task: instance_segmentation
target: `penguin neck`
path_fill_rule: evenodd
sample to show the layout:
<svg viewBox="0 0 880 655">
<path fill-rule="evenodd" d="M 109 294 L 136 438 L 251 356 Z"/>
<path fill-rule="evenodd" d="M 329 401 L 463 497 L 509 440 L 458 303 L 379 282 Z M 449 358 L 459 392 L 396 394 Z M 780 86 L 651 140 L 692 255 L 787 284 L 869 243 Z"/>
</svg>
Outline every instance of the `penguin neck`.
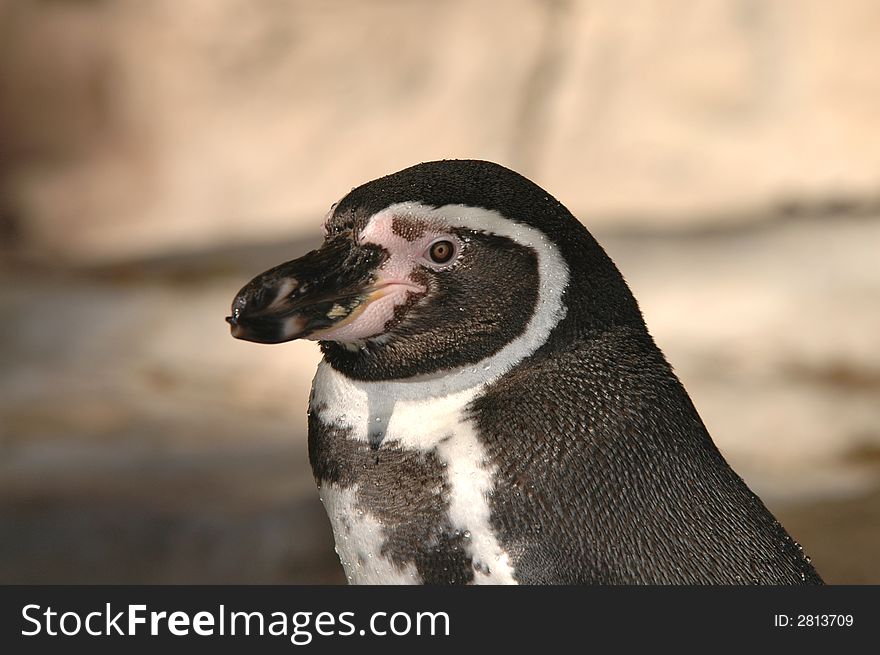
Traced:
<svg viewBox="0 0 880 655">
<path fill-rule="evenodd" d="M 521 336 L 494 354 L 473 364 L 403 379 L 364 380 L 356 378 L 337 368 L 325 357 L 319 365 L 313 384 L 310 410 L 321 413 L 324 422 L 347 427 L 355 439 L 367 441 L 376 449 L 387 438 L 405 442 L 407 446 L 426 450 L 435 446 L 438 440 L 454 432 L 467 415 L 467 406 L 490 386 L 515 367 L 532 357 L 546 343 L 548 335 L 566 313 L 562 303 L 552 315 L 553 324 L 541 326 L 535 316 Z"/>
<path fill-rule="evenodd" d="M 319 365 L 313 384 L 309 410 L 320 415 L 322 422 L 346 428 L 353 439 L 367 441 L 376 449 L 385 439 L 396 440 L 412 448 L 428 450 L 441 438 L 455 431 L 465 408 L 486 386 L 486 382 L 477 382 L 469 386 L 463 385 L 458 376 L 443 376 L 415 381 L 367 381 L 350 378 L 323 361 Z"/>
<path fill-rule="evenodd" d="M 542 302 L 522 333 L 493 354 L 473 363 L 452 368 L 442 369 L 405 378 L 363 379 L 353 374 L 350 369 L 325 355 L 320 367 L 348 379 L 352 384 L 365 389 L 375 389 L 379 393 L 395 399 L 408 400 L 426 400 L 464 393 L 473 393 L 493 382 L 535 353 L 544 346 L 553 330 L 565 318 L 566 308 L 560 299 L 561 291 L 552 303 Z M 365 353 L 363 357 L 370 357 L 370 353 Z"/>
<path fill-rule="evenodd" d="M 351 428 L 355 438 L 366 440 L 376 449 L 387 436 L 416 441 L 409 444 L 418 448 L 429 448 L 456 428 L 465 417 L 467 405 L 489 385 L 532 356 L 547 343 L 550 336 L 565 319 L 567 310 L 562 298 L 568 285 L 569 269 L 555 247 L 546 247 L 539 255 L 539 292 L 533 313 L 522 332 L 495 352 L 475 362 L 460 366 L 432 371 L 404 378 L 362 379 L 354 375 L 325 348 L 325 356 L 319 367 L 313 384 L 312 409 L 321 413 L 326 422 Z M 382 356 L 368 351 L 361 356 Z"/>
</svg>

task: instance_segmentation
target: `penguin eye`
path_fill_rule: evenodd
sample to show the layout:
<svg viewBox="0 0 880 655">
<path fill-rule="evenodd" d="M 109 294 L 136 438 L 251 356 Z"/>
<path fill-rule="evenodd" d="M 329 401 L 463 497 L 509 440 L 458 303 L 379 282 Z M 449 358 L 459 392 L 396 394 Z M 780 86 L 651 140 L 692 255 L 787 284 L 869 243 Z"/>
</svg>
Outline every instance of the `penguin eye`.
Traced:
<svg viewBox="0 0 880 655">
<path fill-rule="evenodd" d="M 438 265 L 442 265 L 450 263 L 456 255 L 458 250 L 457 244 L 449 239 L 442 238 L 436 240 L 430 244 L 427 250 L 427 259 L 432 263 Z"/>
</svg>

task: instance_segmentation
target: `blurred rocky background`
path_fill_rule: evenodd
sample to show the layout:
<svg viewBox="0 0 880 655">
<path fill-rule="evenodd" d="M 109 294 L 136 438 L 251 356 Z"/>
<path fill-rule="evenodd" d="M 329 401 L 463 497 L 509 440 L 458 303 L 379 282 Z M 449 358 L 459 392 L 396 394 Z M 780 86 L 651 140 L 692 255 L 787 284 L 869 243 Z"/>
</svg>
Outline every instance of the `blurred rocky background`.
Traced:
<svg viewBox="0 0 880 655">
<path fill-rule="evenodd" d="M 269 347 L 233 341 L 223 320 L 233 295 L 251 276 L 316 244 L 326 209 L 353 186 L 421 160 L 473 157 L 495 160 L 525 173 L 564 202 L 603 242 L 631 284 L 654 335 L 676 368 L 723 453 L 804 546 L 829 583 L 880 583 L 880 11 L 875 0 L 490 0 L 322 0 L 0 0 L 0 505 L 0 582 L 340 582 L 342 578 L 305 455 L 305 408 L 318 352 L 311 342 Z"/>
</svg>

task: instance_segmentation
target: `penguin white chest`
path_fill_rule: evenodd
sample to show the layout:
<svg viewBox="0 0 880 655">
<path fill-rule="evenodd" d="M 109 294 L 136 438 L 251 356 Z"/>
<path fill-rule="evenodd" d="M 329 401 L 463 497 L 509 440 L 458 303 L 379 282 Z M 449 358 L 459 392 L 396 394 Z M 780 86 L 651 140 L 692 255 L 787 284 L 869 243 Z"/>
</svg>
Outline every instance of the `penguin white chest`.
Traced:
<svg viewBox="0 0 880 655">
<path fill-rule="evenodd" d="M 466 408 L 480 390 L 473 389 L 413 398 L 412 388 L 400 387 L 398 383 L 373 383 L 350 380 L 322 362 L 312 387 L 310 430 L 310 457 L 334 534 L 337 550 L 350 582 L 358 584 L 456 583 L 515 584 L 512 564 L 491 527 L 489 499 L 494 483 L 494 473 Z"/>
</svg>

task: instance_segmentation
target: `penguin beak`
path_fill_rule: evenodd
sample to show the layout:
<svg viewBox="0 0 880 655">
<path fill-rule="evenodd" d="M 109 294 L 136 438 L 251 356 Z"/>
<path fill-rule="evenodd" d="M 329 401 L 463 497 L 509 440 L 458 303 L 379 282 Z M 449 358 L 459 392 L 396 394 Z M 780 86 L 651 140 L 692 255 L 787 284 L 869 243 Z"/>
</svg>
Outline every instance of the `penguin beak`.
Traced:
<svg viewBox="0 0 880 655">
<path fill-rule="evenodd" d="M 234 338 L 260 343 L 281 343 L 300 338 L 317 338 L 320 333 L 348 322 L 380 291 L 375 284 L 377 267 L 385 260 L 386 254 L 381 248 L 357 245 L 343 233 L 327 240 L 322 247 L 303 256 L 270 269 L 252 280 L 239 291 L 232 303 L 231 315 L 226 318 Z"/>
</svg>

